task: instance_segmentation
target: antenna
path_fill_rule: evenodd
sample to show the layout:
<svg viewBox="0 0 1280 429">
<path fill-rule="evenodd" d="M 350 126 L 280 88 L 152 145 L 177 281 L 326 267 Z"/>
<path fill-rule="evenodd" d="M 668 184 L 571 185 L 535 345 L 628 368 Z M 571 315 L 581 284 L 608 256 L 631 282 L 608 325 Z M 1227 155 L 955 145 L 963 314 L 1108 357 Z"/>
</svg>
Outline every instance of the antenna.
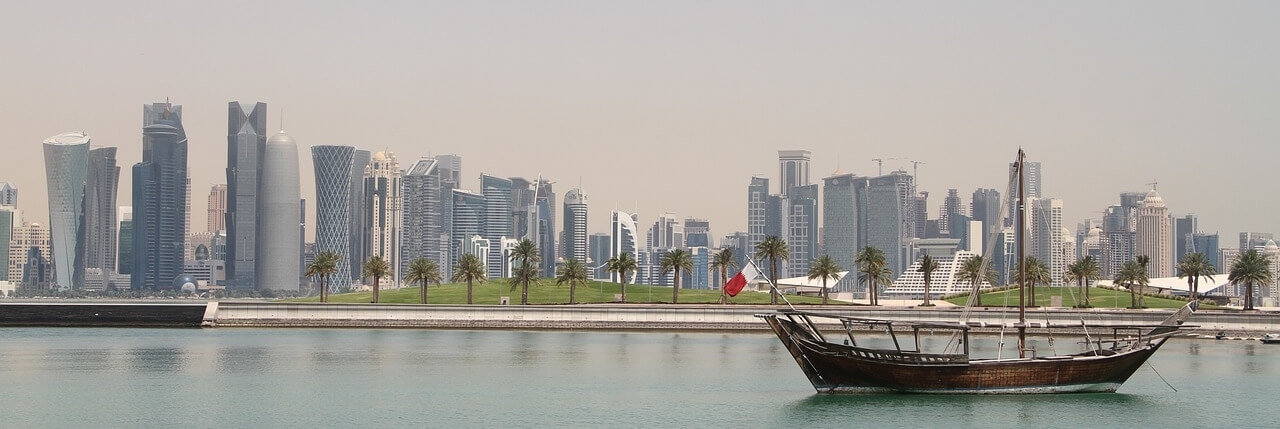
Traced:
<svg viewBox="0 0 1280 429">
<path fill-rule="evenodd" d="M 284 119 L 284 110 L 282 106 L 280 109 L 280 132 L 283 133 L 285 129 L 284 129 L 283 125 Z"/>
<path fill-rule="evenodd" d="M 1159 183 L 1158 180 L 1154 179 L 1153 180 L 1153 181 L 1146 184 L 1151 187 L 1152 190 L 1156 190 Z"/>
<path fill-rule="evenodd" d="M 883 175 L 883 163 L 884 159 L 878 158 L 874 159 L 871 160 L 877 162 L 878 166 L 878 175 Z"/>
</svg>

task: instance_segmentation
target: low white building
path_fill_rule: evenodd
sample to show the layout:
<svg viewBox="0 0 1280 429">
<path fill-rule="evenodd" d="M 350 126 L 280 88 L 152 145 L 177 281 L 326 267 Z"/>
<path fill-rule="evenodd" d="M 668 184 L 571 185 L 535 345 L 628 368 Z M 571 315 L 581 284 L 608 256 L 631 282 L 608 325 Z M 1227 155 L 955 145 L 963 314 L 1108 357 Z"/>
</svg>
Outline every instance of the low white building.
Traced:
<svg viewBox="0 0 1280 429">
<path fill-rule="evenodd" d="M 975 252 L 962 250 L 957 252 L 952 256 L 934 256 L 934 260 L 940 267 L 931 274 L 930 294 L 937 297 L 970 291 L 972 284 L 958 279 L 958 271 L 967 260 L 979 255 Z M 919 270 L 921 260 L 918 259 L 890 285 L 884 290 L 883 295 L 919 297 L 924 297 L 924 275 Z M 989 288 L 993 286 L 984 281 L 980 284 L 980 288 Z"/>
</svg>

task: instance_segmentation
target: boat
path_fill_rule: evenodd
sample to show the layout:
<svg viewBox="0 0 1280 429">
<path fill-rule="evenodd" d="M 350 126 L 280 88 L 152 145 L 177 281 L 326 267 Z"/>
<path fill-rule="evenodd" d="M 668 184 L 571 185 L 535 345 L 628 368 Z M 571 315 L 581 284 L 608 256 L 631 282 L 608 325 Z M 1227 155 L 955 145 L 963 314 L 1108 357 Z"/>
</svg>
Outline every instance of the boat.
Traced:
<svg viewBox="0 0 1280 429">
<path fill-rule="evenodd" d="M 1263 336 L 1260 341 L 1265 344 L 1280 344 L 1280 334 L 1268 333 Z"/>
<path fill-rule="evenodd" d="M 1017 355 L 973 358 L 970 353 L 970 333 L 975 328 L 993 326 L 964 320 L 953 322 L 887 320 L 797 310 L 793 307 L 756 315 L 767 323 L 793 357 L 818 393 L 850 393 L 885 392 L 947 394 L 1014 394 L 1114 392 L 1170 338 L 1189 326 L 1184 324 L 1198 306 L 1192 301 L 1156 325 L 1089 325 L 1084 322 L 1070 325 L 1031 324 L 1026 321 L 1025 300 L 1019 299 L 1018 323 L 1002 324 L 1001 341 L 1003 345 L 1003 329 L 1017 329 Z M 1042 356 L 1026 345 L 1027 327 L 1084 330 L 1083 352 Z M 869 341 L 860 346 L 856 333 L 867 329 L 886 331 L 894 347 L 871 347 Z M 951 338 L 941 350 L 930 352 L 922 350 L 921 333 L 948 332 Z M 1015 179 L 1021 184 L 1025 153 L 1019 149 Z M 1018 204 L 1018 233 L 1025 231 L 1024 205 Z M 825 333 L 837 329 L 844 331 L 840 339 L 828 339 Z M 1090 332 L 1101 334 L 1108 330 L 1112 333 L 1108 338 L 1090 336 Z M 1026 283 L 1019 278 L 1020 299 Z M 1020 256 L 1024 240 L 1018 240 Z"/>
</svg>

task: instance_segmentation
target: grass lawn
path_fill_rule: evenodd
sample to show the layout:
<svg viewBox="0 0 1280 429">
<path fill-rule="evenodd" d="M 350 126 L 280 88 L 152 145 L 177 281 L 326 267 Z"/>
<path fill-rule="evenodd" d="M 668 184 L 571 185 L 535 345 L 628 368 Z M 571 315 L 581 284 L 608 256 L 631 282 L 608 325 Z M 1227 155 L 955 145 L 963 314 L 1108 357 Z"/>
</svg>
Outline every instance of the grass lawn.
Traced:
<svg viewBox="0 0 1280 429">
<path fill-rule="evenodd" d="M 511 304 L 520 304 L 520 287 L 514 289 L 504 280 L 473 284 L 473 303 L 478 304 L 497 305 L 501 296 L 509 296 Z M 567 304 L 569 299 L 569 285 L 556 285 L 554 281 L 544 279 L 529 286 L 529 304 Z M 580 303 L 614 303 L 614 294 L 620 293 L 620 284 L 605 282 L 591 282 L 576 288 L 576 300 Z M 672 287 L 637 285 L 628 284 L 627 289 L 627 303 L 671 303 Z M 466 283 L 455 284 L 433 285 L 428 288 L 428 303 L 433 304 L 466 304 Z M 383 303 L 406 303 L 415 304 L 420 302 L 420 290 L 417 286 L 398 289 L 381 289 L 379 300 Z M 681 289 L 679 303 L 720 303 L 720 290 Z M 730 304 L 769 304 L 770 297 L 768 293 L 745 291 L 729 299 Z M 369 303 L 373 294 L 369 291 L 330 295 L 330 303 Z M 787 295 L 792 304 L 821 304 L 821 298 Z M 301 302 L 318 302 L 318 296 L 291 300 Z M 831 300 L 832 305 L 843 304 Z M 781 298 L 778 303 L 783 306 Z"/>
<path fill-rule="evenodd" d="M 1131 299 L 1129 291 L 1089 287 L 1089 296 L 1091 305 L 1096 308 L 1125 308 L 1131 306 Z M 1052 296 L 1062 296 L 1062 306 L 1067 307 L 1072 307 L 1076 305 L 1080 292 L 1078 287 L 1036 287 L 1036 305 L 1041 306 L 1048 306 Z M 1018 290 L 1014 288 L 1009 290 L 985 293 L 981 296 L 984 306 L 1016 306 L 1018 301 Z M 1187 301 L 1147 296 L 1145 302 L 1147 308 L 1179 308 L 1185 305 Z M 947 299 L 947 301 L 959 305 L 965 305 L 969 297 L 966 295 Z"/>
</svg>

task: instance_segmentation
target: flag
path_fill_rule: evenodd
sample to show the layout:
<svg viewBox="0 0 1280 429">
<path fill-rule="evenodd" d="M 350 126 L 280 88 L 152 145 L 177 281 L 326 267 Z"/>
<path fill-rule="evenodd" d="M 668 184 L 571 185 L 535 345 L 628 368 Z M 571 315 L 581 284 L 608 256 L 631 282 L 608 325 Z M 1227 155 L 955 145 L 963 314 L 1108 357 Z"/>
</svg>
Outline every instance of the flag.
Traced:
<svg viewBox="0 0 1280 429">
<path fill-rule="evenodd" d="M 748 282 L 757 278 L 760 274 L 753 264 L 747 264 L 742 270 L 724 285 L 724 289 L 727 294 L 732 297 L 737 295 L 745 286 Z"/>
</svg>

